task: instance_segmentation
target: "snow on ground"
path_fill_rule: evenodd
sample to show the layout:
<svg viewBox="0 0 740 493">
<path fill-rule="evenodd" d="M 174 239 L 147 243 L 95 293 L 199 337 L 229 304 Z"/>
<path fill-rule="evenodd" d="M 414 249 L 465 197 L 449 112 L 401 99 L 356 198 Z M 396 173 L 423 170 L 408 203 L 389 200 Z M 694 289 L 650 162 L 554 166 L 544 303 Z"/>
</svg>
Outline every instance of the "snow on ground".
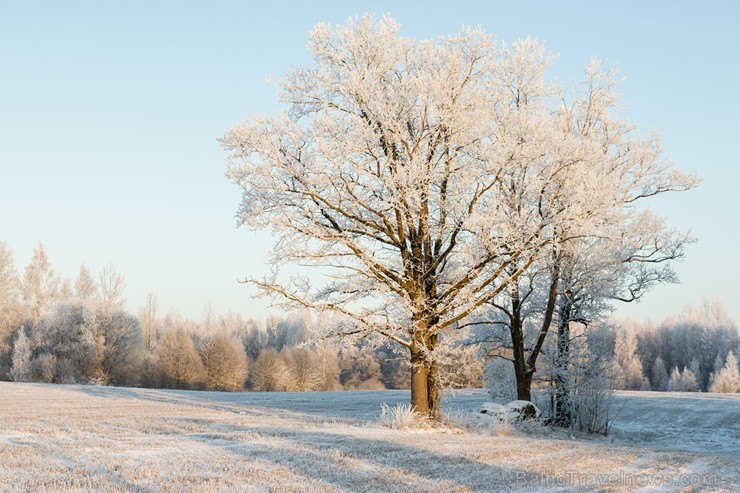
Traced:
<svg viewBox="0 0 740 493">
<path fill-rule="evenodd" d="M 738 439 L 740 396 L 715 397 L 695 394 L 623 393 L 618 398 L 619 414 L 613 439 L 573 438 L 559 432 L 480 429 L 466 432 L 447 428 L 437 429 L 394 430 L 379 425 L 380 404 L 407 403 L 407 391 L 368 391 L 325 393 L 218 393 L 12 383 L 0 382 L 0 491 L 128 491 L 143 492 L 196 491 L 314 492 L 419 491 L 740 491 Z M 460 392 L 445 402 L 446 411 L 454 417 L 479 408 L 487 398 L 482 391 Z"/>
<path fill-rule="evenodd" d="M 681 392 L 619 392 L 615 399 L 615 418 L 611 434 L 612 440 L 617 443 L 630 443 L 657 450 L 674 450 L 687 451 L 710 455 L 733 456 L 737 458 L 737 465 L 740 470 L 740 394 L 689 393 Z"/>
</svg>

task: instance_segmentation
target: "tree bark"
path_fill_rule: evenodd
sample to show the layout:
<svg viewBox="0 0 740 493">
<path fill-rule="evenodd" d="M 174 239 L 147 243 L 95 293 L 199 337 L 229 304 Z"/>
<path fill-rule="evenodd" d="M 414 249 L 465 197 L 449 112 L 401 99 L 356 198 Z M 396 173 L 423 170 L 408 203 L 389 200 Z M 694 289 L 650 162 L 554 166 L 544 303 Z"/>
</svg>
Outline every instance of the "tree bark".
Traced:
<svg viewBox="0 0 740 493">
<path fill-rule="evenodd" d="M 437 335 L 430 335 L 425 331 L 412 344 L 410 348 L 411 360 L 411 405 L 416 412 L 436 421 L 441 420 L 439 371 L 437 363 L 429 356 L 437 347 Z"/>
<path fill-rule="evenodd" d="M 572 307 L 570 299 L 570 294 L 566 292 L 560 309 L 557 338 L 557 352 L 556 371 L 554 380 L 555 386 L 555 396 L 553 408 L 553 420 L 554 424 L 564 427 L 570 427 L 572 423 L 572 415 L 570 411 L 569 401 L 570 397 L 570 379 L 568 373 L 569 368 L 570 330 L 569 322 L 570 323 Z"/>
<path fill-rule="evenodd" d="M 522 375 L 517 375 L 517 399 L 520 400 L 531 401 L 531 387 L 533 372 L 526 371 L 521 374 Z"/>
<path fill-rule="evenodd" d="M 513 363 L 515 374 L 517 393 L 517 399 L 522 400 L 531 401 L 531 391 L 532 371 L 530 373 L 525 352 L 525 345 L 523 329 L 523 323 L 517 301 L 515 300 L 510 321 L 510 328 L 512 343 Z"/>
<path fill-rule="evenodd" d="M 430 377 L 427 364 L 422 349 L 414 342 L 410 348 L 411 358 L 411 406 L 418 414 L 426 415 L 430 415 L 429 402 L 429 381 Z"/>
<path fill-rule="evenodd" d="M 439 370 L 437 362 L 433 360 L 429 362 L 429 369 L 427 375 L 428 414 L 430 418 L 437 421 L 441 420 L 440 396 L 439 387 Z M 436 349 L 438 335 L 431 335 L 429 342 L 429 349 L 432 351 Z"/>
</svg>

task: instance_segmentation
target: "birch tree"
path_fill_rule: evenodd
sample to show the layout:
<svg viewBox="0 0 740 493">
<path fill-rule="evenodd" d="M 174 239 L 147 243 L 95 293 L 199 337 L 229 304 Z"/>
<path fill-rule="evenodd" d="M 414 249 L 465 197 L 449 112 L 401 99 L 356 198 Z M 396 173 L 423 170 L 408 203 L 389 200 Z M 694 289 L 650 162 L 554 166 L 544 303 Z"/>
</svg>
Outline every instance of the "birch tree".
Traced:
<svg viewBox="0 0 740 493">
<path fill-rule="evenodd" d="M 74 285 L 75 296 L 81 300 L 94 300 L 98 298 L 99 290 L 95 280 L 92 276 L 88 268 L 83 264 L 80 265 L 79 273 Z"/>
<path fill-rule="evenodd" d="M 5 374 L 10 368 L 10 349 L 13 336 L 19 324 L 21 316 L 19 281 L 18 275 L 12 251 L 5 242 L 0 241 L 0 374 Z"/>
<path fill-rule="evenodd" d="M 637 343 L 635 329 L 633 325 L 629 325 L 617 333 L 614 352 L 614 357 L 618 375 L 617 380 L 617 388 L 624 390 L 640 390 L 644 385 L 645 379 L 641 362 L 637 356 L 636 351 L 636 347 Z"/>
<path fill-rule="evenodd" d="M 657 391 L 666 391 L 668 383 L 668 374 L 665 365 L 664 361 L 661 357 L 657 357 L 652 369 L 652 390 Z"/>
<path fill-rule="evenodd" d="M 618 133 L 615 140 L 597 124 L 608 119 L 610 92 L 600 100 L 600 106 L 587 107 L 595 98 L 574 99 L 577 104 L 560 104 L 559 89 L 543 77 L 553 60 L 540 42 L 529 39 L 502 46 L 482 30 L 463 29 L 457 36 L 418 41 L 399 36 L 396 21 L 366 15 L 343 26 L 317 25 L 308 38 L 314 65 L 293 69 L 279 85 L 279 97 L 287 110 L 275 117 L 255 116 L 229 130 L 220 141 L 228 155 L 227 177 L 243 191 L 238 222 L 255 229 L 270 227 L 278 240 L 271 261 L 275 274 L 263 279 L 246 279 L 269 294 L 278 295 L 294 306 L 339 312 L 344 317 L 331 334 L 348 337 L 378 334 L 407 348 L 411 366 L 411 403 L 417 412 L 439 418 L 438 337 L 443 332 L 453 330 L 502 292 L 559 240 L 585 236 L 597 226 L 617 217 L 616 202 L 639 186 L 641 196 L 663 191 L 666 167 L 653 167 L 657 150 L 652 141 L 633 150 L 623 128 L 608 127 Z M 280 266 L 293 263 L 331 269 L 331 282 L 316 289 L 306 278 L 281 276 Z"/>
<path fill-rule="evenodd" d="M 54 271 L 49 260 L 42 243 L 40 243 L 34 250 L 33 256 L 29 264 L 25 267 L 21 292 L 24 305 L 28 316 L 34 319 L 38 319 L 45 309 L 49 308 L 55 301 L 59 287 L 59 280 Z"/>
<path fill-rule="evenodd" d="M 112 312 L 123 309 L 125 304 L 125 300 L 123 296 L 126 285 L 125 277 L 119 273 L 112 263 L 105 266 L 101 271 L 99 275 L 99 295 L 102 308 Z"/>
<path fill-rule="evenodd" d="M 139 318 L 141 326 L 144 345 L 147 351 L 153 351 L 155 346 L 156 338 L 159 325 L 159 321 L 157 313 L 158 305 L 155 295 L 151 292 L 148 292 L 145 304 L 139 311 Z"/>
<path fill-rule="evenodd" d="M 12 251 L 8 245 L 4 242 L 0 240 L 0 324 L 4 324 L 6 320 L 17 305 L 19 293 L 19 280 Z"/>
<path fill-rule="evenodd" d="M 26 335 L 25 328 L 21 327 L 18 332 L 13 349 L 12 366 L 9 376 L 13 381 L 20 382 L 30 381 L 31 375 L 31 365 L 32 351 L 31 342 Z"/>
</svg>

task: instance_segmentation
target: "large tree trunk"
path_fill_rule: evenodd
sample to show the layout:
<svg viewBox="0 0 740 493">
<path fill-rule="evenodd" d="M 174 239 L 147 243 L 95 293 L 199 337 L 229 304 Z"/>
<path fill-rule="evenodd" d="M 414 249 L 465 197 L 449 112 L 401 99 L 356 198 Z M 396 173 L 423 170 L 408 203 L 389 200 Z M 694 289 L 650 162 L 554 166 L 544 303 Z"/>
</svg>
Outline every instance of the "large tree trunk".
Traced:
<svg viewBox="0 0 740 493">
<path fill-rule="evenodd" d="M 438 364 L 435 359 L 429 362 L 429 369 L 427 375 L 428 412 L 428 416 L 434 420 L 441 420 L 440 396 L 439 371 Z M 429 349 L 433 351 L 437 346 L 438 335 L 431 335 L 429 342 Z"/>
<path fill-rule="evenodd" d="M 522 400 L 531 401 L 531 384 L 533 372 L 529 371 L 525 350 L 525 345 L 523 329 L 523 325 L 518 304 L 515 300 L 510 321 L 510 328 L 512 343 L 513 363 L 516 381 L 517 399 Z"/>
<path fill-rule="evenodd" d="M 439 373 L 437 363 L 430 358 L 429 353 L 435 350 L 437 343 L 437 335 L 431 336 L 427 334 L 412 343 L 410 350 L 411 358 L 411 405 L 416 412 L 438 422 L 441 418 L 439 383 Z"/>
<path fill-rule="evenodd" d="M 411 407 L 418 413 L 424 415 L 429 415 L 429 371 L 422 351 L 415 342 L 410 349 L 411 355 Z"/>
<path fill-rule="evenodd" d="M 512 287 L 511 293 L 512 299 L 512 305 L 509 314 L 509 327 L 512 344 L 512 359 L 515 374 L 517 399 L 531 401 L 531 381 L 532 377 L 527 362 L 524 335 L 524 322 L 521 311 L 521 303 L 519 293 L 519 286 L 515 283 Z"/>
<path fill-rule="evenodd" d="M 517 399 L 520 400 L 531 401 L 531 387 L 533 372 L 528 371 L 521 374 L 517 373 L 516 379 L 517 389 Z"/>
</svg>

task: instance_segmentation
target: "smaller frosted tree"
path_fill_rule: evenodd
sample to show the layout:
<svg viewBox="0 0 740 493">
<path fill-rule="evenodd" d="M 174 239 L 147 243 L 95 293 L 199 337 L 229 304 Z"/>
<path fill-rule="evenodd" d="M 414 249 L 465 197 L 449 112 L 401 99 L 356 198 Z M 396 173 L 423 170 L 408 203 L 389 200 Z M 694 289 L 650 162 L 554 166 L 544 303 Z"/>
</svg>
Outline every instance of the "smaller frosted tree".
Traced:
<svg viewBox="0 0 740 493">
<path fill-rule="evenodd" d="M 31 335 L 40 353 L 37 359 L 48 354 L 53 356 L 37 363 L 37 368 L 43 368 L 37 371 L 36 375 L 46 375 L 53 362 L 52 381 L 56 383 L 84 383 L 105 380 L 99 372 L 99 358 L 104 353 L 105 339 L 99 334 L 94 311 L 85 302 L 60 303 L 34 323 Z"/>
<path fill-rule="evenodd" d="M 4 242 L 0 241 L 0 324 L 4 324 L 6 316 L 10 314 L 12 308 L 17 304 L 19 295 L 19 281 L 14 258 L 11 250 Z"/>
<path fill-rule="evenodd" d="M 666 367 L 663 359 L 659 355 L 655 361 L 652 371 L 652 390 L 659 391 L 666 391 L 668 384 L 668 379 L 669 379 Z"/>
<path fill-rule="evenodd" d="M 10 370 L 11 360 L 11 349 L 13 337 L 21 319 L 19 280 L 14 258 L 11 250 L 4 242 L 0 240 L 0 377 Z"/>
<path fill-rule="evenodd" d="M 159 341 L 158 350 L 162 384 L 170 388 L 193 389 L 201 388 L 205 375 L 205 369 L 200 357 L 197 352 L 191 336 L 185 329 L 180 327 L 168 330 Z"/>
<path fill-rule="evenodd" d="M 617 367 L 617 388 L 624 390 L 639 390 L 645 388 L 645 381 L 642 364 L 636 353 L 637 344 L 636 335 L 634 327 L 629 326 L 617 334 L 614 353 Z"/>
<path fill-rule="evenodd" d="M 28 316 L 35 319 L 40 318 L 41 314 L 55 302 L 59 289 L 59 280 L 54 271 L 49 260 L 42 243 L 39 243 L 30 262 L 25 268 L 23 280 L 21 286 L 22 299 Z"/>
<path fill-rule="evenodd" d="M 552 415 L 553 423 L 568 424 L 573 428 L 588 433 L 607 434 L 614 418 L 611 413 L 613 405 L 613 389 L 611 383 L 611 376 L 612 367 L 607 358 L 607 353 L 603 339 L 588 337 L 587 327 L 582 325 L 575 325 L 576 331 L 569 352 L 568 365 L 566 369 L 567 385 L 570 391 L 565 402 L 565 409 L 558 409 L 562 415 Z M 563 414 L 567 419 L 563 420 Z"/>
<path fill-rule="evenodd" d="M 31 377 L 33 381 L 44 383 L 51 383 L 54 381 L 57 370 L 58 359 L 53 353 L 42 353 L 31 361 Z"/>
<path fill-rule="evenodd" d="M 699 390 L 695 375 L 690 368 L 684 368 L 682 372 L 678 367 L 674 367 L 667 385 L 667 390 L 673 392 L 695 392 Z"/>
<path fill-rule="evenodd" d="M 296 347 L 285 347 L 282 352 L 282 356 L 292 375 L 293 385 L 294 390 L 299 391 L 314 391 L 319 390 L 322 384 L 322 375 L 320 362 L 316 354 L 305 349 Z"/>
<path fill-rule="evenodd" d="M 681 377 L 681 372 L 678 367 L 674 367 L 671 373 L 667 386 L 667 390 L 670 392 L 681 391 L 680 387 Z"/>
<path fill-rule="evenodd" d="M 699 391 L 706 390 L 705 383 L 705 374 L 701 365 L 697 358 L 692 358 L 689 364 L 688 368 L 691 372 L 695 378 L 696 388 L 694 391 Z"/>
<path fill-rule="evenodd" d="M 681 386 L 683 391 L 688 392 L 699 392 L 699 387 L 695 373 L 689 368 L 685 368 L 681 375 Z"/>
<path fill-rule="evenodd" d="M 103 308 L 109 311 L 115 311 L 122 310 L 125 304 L 125 300 L 123 295 L 126 284 L 125 277 L 117 272 L 116 268 L 112 263 L 103 268 L 99 275 L 99 290 L 100 301 Z"/>
<path fill-rule="evenodd" d="M 332 391 L 342 389 L 339 380 L 341 372 L 339 365 L 339 358 L 336 350 L 330 347 L 317 349 L 316 354 L 318 359 L 321 378 L 320 391 Z"/>
<path fill-rule="evenodd" d="M 200 352 L 205 368 L 206 376 L 205 381 L 206 389 L 220 391 L 238 391 L 243 390 L 248 372 L 248 361 L 243 346 L 239 340 L 222 331 L 204 338 L 200 345 Z"/>
<path fill-rule="evenodd" d="M 710 373 L 707 386 L 707 390 L 711 392 L 711 388 L 714 384 L 715 380 L 722 370 L 724 365 L 725 358 L 722 356 L 721 351 L 716 354 L 713 365 L 713 369 Z"/>
<path fill-rule="evenodd" d="M 96 299 L 99 295 L 99 290 L 95 280 L 86 266 L 82 264 L 79 269 L 79 273 L 74 285 L 74 292 L 76 297 L 80 300 L 90 301 Z"/>
<path fill-rule="evenodd" d="M 251 376 L 251 386 L 254 391 L 261 391 L 265 392 L 274 391 L 283 391 L 292 390 L 294 385 L 293 378 L 289 368 L 286 364 L 284 358 L 273 348 L 268 348 L 262 351 L 252 367 Z"/>
<path fill-rule="evenodd" d="M 153 351 L 156 343 L 159 321 L 157 314 L 158 307 L 156 298 L 153 293 L 149 292 L 146 299 L 146 303 L 139 313 L 139 318 L 141 326 L 143 339 L 146 350 Z"/>
<path fill-rule="evenodd" d="M 57 297 L 57 301 L 60 303 L 68 303 L 72 301 L 75 297 L 73 287 L 69 279 L 60 279 Z"/>
<path fill-rule="evenodd" d="M 14 345 L 12 360 L 12 368 L 9 375 L 12 380 L 18 382 L 25 382 L 31 380 L 31 362 L 32 350 L 30 342 L 25 333 L 25 329 L 21 327 Z"/>
<path fill-rule="evenodd" d="M 109 383 L 117 385 L 136 385 L 139 381 L 143 352 L 143 344 L 140 325 L 137 318 L 123 311 L 111 313 L 104 309 L 99 309 L 95 318 L 96 332 L 97 336 L 102 338 L 103 349 L 98 353 L 97 370 L 97 375 Z"/>
<path fill-rule="evenodd" d="M 731 350 L 727 356 L 725 364 L 721 371 L 716 375 L 710 388 L 710 392 L 721 393 L 735 393 L 740 392 L 740 372 L 738 369 L 738 363 L 734 354 Z"/>
</svg>

